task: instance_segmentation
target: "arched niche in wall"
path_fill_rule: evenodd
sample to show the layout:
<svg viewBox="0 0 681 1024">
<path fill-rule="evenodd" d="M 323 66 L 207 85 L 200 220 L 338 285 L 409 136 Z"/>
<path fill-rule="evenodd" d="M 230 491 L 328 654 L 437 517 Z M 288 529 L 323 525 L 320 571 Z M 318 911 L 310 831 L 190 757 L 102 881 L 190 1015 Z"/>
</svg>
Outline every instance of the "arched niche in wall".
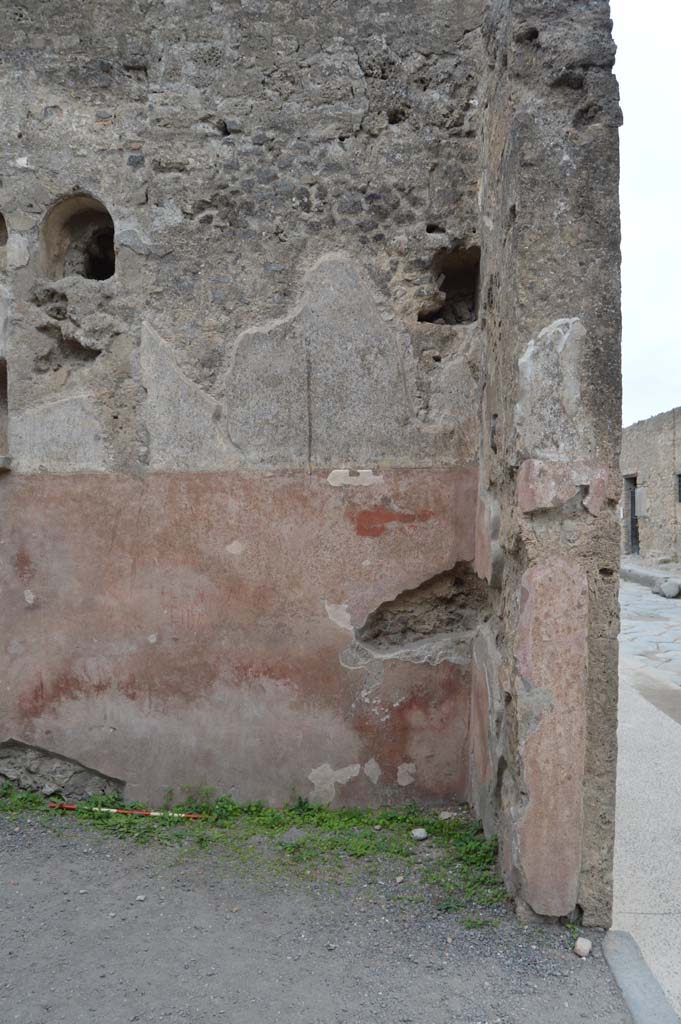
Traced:
<svg viewBox="0 0 681 1024">
<path fill-rule="evenodd" d="M 56 279 L 75 274 L 89 279 L 102 280 L 110 278 L 115 272 L 114 225 L 112 217 L 102 202 L 90 195 L 84 193 L 72 195 L 57 202 L 48 212 L 43 222 L 41 232 L 41 258 L 43 270 L 49 277 Z"/>
</svg>

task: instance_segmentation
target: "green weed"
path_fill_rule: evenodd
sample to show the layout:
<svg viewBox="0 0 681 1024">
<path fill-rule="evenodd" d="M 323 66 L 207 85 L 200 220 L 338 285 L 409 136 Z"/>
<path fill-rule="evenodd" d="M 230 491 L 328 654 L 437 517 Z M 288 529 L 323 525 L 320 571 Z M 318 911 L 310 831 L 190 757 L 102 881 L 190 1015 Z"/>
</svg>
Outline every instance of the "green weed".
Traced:
<svg viewBox="0 0 681 1024">
<path fill-rule="evenodd" d="M 572 948 L 577 940 L 582 934 L 582 929 L 576 924 L 564 919 L 560 923 L 564 926 L 568 934 L 566 937 L 566 943 L 569 948 Z"/>
<path fill-rule="evenodd" d="M 323 871 L 325 878 L 345 878 L 360 866 L 364 881 L 406 874 L 404 867 L 396 869 L 394 862 L 409 860 L 409 882 L 393 895 L 395 899 L 416 900 L 424 885 L 435 891 L 441 911 L 459 912 L 473 905 L 480 908 L 498 906 L 508 899 L 496 872 L 497 841 L 485 839 L 479 823 L 462 814 L 444 820 L 413 805 L 375 810 L 348 808 L 333 810 L 300 799 L 285 809 L 275 809 L 258 802 L 239 804 L 229 795 L 216 796 L 212 789 L 184 789 L 180 803 L 173 804 L 172 790 L 167 792 L 163 804 L 165 813 L 157 817 L 112 814 L 100 809 L 111 804 L 111 797 L 95 797 L 80 804 L 76 813 L 78 820 L 104 833 L 140 843 L 178 844 L 193 849 L 220 845 L 234 861 L 254 867 L 260 857 L 269 870 L 301 871 L 305 876 Z M 0 790 L 0 813 L 14 814 L 27 811 L 60 814 L 48 809 L 48 801 L 38 794 L 19 791 L 7 783 Z M 418 827 L 428 831 L 428 846 L 411 838 L 411 830 Z M 200 821 L 173 816 L 179 813 L 202 814 Z M 484 925 L 478 918 L 470 918 L 472 928 Z"/>
<path fill-rule="evenodd" d="M 463 918 L 462 923 L 463 927 L 468 930 L 473 930 L 485 928 L 490 926 L 494 927 L 498 925 L 499 922 L 494 920 L 467 916 Z"/>
<path fill-rule="evenodd" d="M 39 794 L 29 791 L 24 791 L 15 789 L 10 782 L 5 782 L 0 788 L 0 813 L 17 813 L 29 810 L 44 810 L 46 807 L 46 801 L 44 797 Z"/>
</svg>

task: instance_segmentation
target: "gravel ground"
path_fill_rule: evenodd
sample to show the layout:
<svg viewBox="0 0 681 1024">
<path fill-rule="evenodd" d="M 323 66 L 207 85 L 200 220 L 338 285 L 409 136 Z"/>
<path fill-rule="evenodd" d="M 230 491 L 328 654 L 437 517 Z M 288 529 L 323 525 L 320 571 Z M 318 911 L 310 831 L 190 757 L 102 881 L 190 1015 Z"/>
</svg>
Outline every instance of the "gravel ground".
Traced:
<svg viewBox="0 0 681 1024">
<path fill-rule="evenodd" d="M 594 955 L 584 962 L 571 954 L 567 930 L 535 924 L 521 925 L 507 909 L 498 910 L 496 925 L 467 931 L 464 916 L 438 912 L 435 898 L 426 891 L 413 903 L 400 900 L 390 864 L 385 866 L 385 879 L 364 880 L 355 872 L 343 882 L 319 876 L 308 879 L 236 863 L 220 848 L 144 846 L 100 833 L 70 818 L 47 823 L 25 816 L 0 818 L 0 873 L 2 926 L 0 933 L 0 1020 L 5 1024 L 123 1024 L 129 1022 L 228 1022 L 232 1024 L 422 1024 L 573 1024 L 580 1021 L 617 1023 L 631 1021 L 601 953 L 602 932 L 585 932 L 594 942 Z"/>
</svg>

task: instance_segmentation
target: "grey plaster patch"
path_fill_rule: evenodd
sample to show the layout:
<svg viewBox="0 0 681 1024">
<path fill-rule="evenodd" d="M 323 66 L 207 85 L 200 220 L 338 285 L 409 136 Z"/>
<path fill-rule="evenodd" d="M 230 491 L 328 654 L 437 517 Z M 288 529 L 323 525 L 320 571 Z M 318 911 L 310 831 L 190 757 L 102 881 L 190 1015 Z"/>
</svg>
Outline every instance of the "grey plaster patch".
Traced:
<svg viewBox="0 0 681 1024">
<path fill-rule="evenodd" d="M 466 392 L 458 403 L 447 397 L 455 420 L 442 425 L 420 423 L 416 413 L 418 398 L 416 362 L 408 332 L 397 322 L 388 325 L 381 319 L 379 301 L 361 265 L 341 254 L 333 253 L 321 257 L 305 274 L 300 300 L 286 316 L 242 331 L 236 338 L 229 358 L 219 370 L 214 388 L 222 397 L 220 401 L 181 371 L 171 346 L 147 323 L 142 326 L 141 367 L 147 394 L 144 416 L 150 438 L 152 469 L 222 469 L 245 463 L 258 466 L 332 464 L 341 457 L 354 465 L 388 458 L 396 464 L 410 463 L 421 454 L 438 452 L 444 462 L 450 458 L 452 430 L 471 431 L 474 406 L 462 359 L 460 383 Z M 343 468 L 329 472 L 328 481 L 332 486 L 380 486 L 383 477 L 366 468 L 356 473 Z"/>
<path fill-rule="evenodd" d="M 504 771 L 504 757 L 505 701 L 500 679 L 501 658 L 497 642 L 497 623 L 489 622 L 481 625 L 476 634 L 472 650 L 474 686 L 483 686 L 485 698 L 481 706 L 487 708 L 487 719 L 480 724 L 487 737 L 486 749 L 478 750 L 477 745 L 473 740 L 471 766 L 471 781 L 476 807 L 487 833 L 492 835 L 496 830 L 496 809 L 495 804 L 498 794 L 499 782 Z M 472 714 L 478 715 L 479 702 L 473 689 L 471 697 Z"/>
<path fill-rule="evenodd" d="M 347 604 L 333 604 L 326 601 L 324 603 L 326 614 L 331 621 L 342 629 L 352 631 L 353 626 Z"/>
<path fill-rule="evenodd" d="M 397 778 L 397 782 L 399 786 L 406 787 L 412 784 L 416 781 L 416 765 L 411 762 L 406 762 L 398 765 Z"/>
<path fill-rule="evenodd" d="M 518 720 L 520 741 L 523 742 L 538 729 L 545 714 L 550 713 L 554 707 L 554 697 L 548 689 L 534 688 L 524 693 L 519 693 L 517 698 L 518 706 Z"/>
<path fill-rule="evenodd" d="M 111 467 L 111 455 L 105 443 L 94 397 L 84 394 L 78 394 L 16 411 L 10 411 L 10 440 L 14 469 L 24 472 L 35 472 L 47 467 L 51 472 L 71 472 L 89 470 L 105 470 Z"/>
<path fill-rule="evenodd" d="M 7 214 L 6 218 L 9 226 L 16 232 L 29 232 L 38 222 L 40 218 L 37 214 L 33 214 L 22 210 L 16 210 Z"/>
<path fill-rule="evenodd" d="M 343 486 L 371 486 L 383 484 L 383 477 L 379 475 L 375 475 L 372 470 L 362 469 L 352 473 L 349 469 L 334 469 L 329 474 L 326 481 L 332 486 L 336 487 Z"/>
<path fill-rule="evenodd" d="M 338 769 L 333 769 L 330 764 L 326 763 L 313 769 L 308 776 L 314 787 L 311 797 L 312 802 L 327 804 L 332 802 L 336 794 L 336 786 L 345 784 L 358 776 L 361 769 L 360 764 L 354 764 Z"/>
<path fill-rule="evenodd" d="M 184 221 L 183 213 L 174 200 L 166 198 L 162 206 L 154 206 L 152 209 L 152 221 L 154 229 L 161 229 L 180 224 Z"/>
<path fill-rule="evenodd" d="M 578 455 L 590 449 L 592 440 L 588 417 L 581 405 L 580 376 L 587 330 L 578 317 L 557 319 L 539 332 L 536 338 L 531 339 L 518 361 L 519 380 L 518 395 L 514 416 L 517 450 L 524 456 L 541 457 Z"/>
<path fill-rule="evenodd" d="M 187 378 L 179 368 L 169 345 L 149 324 L 144 324 L 142 330 L 141 357 L 141 369 L 148 397 L 145 403 L 144 415 L 150 439 L 149 465 L 152 470 L 179 471 L 223 469 L 236 467 L 240 462 L 239 453 L 226 436 L 220 422 L 220 404 L 196 384 Z"/>
<path fill-rule="evenodd" d="M 408 337 L 396 327 L 387 328 L 380 318 L 379 309 L 362 267 L 341 254 L 328 254 L 317 261 L 305 275 L 302 298 L 287 317 L 242 332 L 236 340 L 229 374 L 225 381 L 230 435 L 255 463 L 326 464 L 337 462 L 339 455 L 351 463 L 360 464 L 382 457 L 403 457 L 408 444 L 403 433 L 414 416 L 404 372 L 410 359 Z"/>
<path fill-rule="evenodd" d="M 133 228 L 122 227 L 117 230 L 116 235 L 116 242 L 119 247 L 125 247 L 130 249 L 139 255 L 147 256 L 153 251 L 150 243 L 143 239 L 137 230 Z"/>
<path fill-rule="evenodd" d="M 374 758 L 372 758 L 364 764 L 363 769 L 364 773 L 375 786 L 378 783 L 382 774 L 382 770 L 377 762 Z"/>
<path fill-rule="evenodd" d="M 253 464 L 332 465 L 340 460 L 359 466 L 387 458 L 397 465 L 409 463 L 421 454 L 447 463 L 451 457 L 453 436 L 458 433 L 460 440 L 473 435 L 474 408 L 472 379 L 467 357 L 451 363 L 461 394 L 452 396 L 453 379 L 445 385 L 447 414 L 422 423 L 419 410 L 432 407 L 433 384 L 430 379 L 421 382 L 411 336 L 398 320 L 386 324 L 381 315 L 381 301 L 364 266 L 342 253 L 327 253 L 310 266 L 303 281 L 301 298 L 288 315 L 260 326 L 249 327 L 237 337 L 223 383 L 230 436 Z M 364 469 L 356 474 L 342 468 L 329 473 L 328 482 L 333 486 L 366 486 L 379 483 L 381 478 Z"/>
<path fill-rule="evenodd" d="M 28 241 L 22 236 L 13 232 L 10 235 L 6 249 L 6 259 L 8 269 L 17 269 L 25 266 L 29 263 L 30 257 L 30 251 Z"/>
<path fill-rule="evenodd" d="M 356 670 L 364 667 L 370 664 L 373 660 L 373 656 L 371 652 L 361 645 L 354 642 L 339 653 L 339 662 L 345 668 L 351 670 Z"/>
<path fill-rule="evenodd" d="M 365 667 L 375 661 L 401 661 L 413 664 L 427 664 L 433 666 L 446 662 L 464 667 L 469 664 L 471 643 L 474 635 L 472 631 L 467 633 L 459 634 L 441 633 L 425 639 L 382 648 L 360 642 L 355 642 L 341 652 L 339 658 L 341 665 L 351 670 Z"/>
</svg>

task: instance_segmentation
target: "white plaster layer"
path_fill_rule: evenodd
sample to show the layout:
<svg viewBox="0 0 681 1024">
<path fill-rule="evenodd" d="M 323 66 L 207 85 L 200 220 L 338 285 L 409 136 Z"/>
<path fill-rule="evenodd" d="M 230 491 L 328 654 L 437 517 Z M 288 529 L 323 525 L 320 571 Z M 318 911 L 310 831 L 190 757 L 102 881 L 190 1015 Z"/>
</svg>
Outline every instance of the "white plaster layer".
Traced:
<svg viewBox="0 0 681 1024">
<path fill-rule="evenodd" d="M 315 768 L 309 773 L 308 777 L 314 788 L 310 798 L 313 802 L 327 805 L 332 802 L 336 794 L 336 785 L 343 785 L 360 774 L 361 766 L 357 763 L 338 769 L 333 769 L 330 764 L 326 763 Z"/>
</svg>

